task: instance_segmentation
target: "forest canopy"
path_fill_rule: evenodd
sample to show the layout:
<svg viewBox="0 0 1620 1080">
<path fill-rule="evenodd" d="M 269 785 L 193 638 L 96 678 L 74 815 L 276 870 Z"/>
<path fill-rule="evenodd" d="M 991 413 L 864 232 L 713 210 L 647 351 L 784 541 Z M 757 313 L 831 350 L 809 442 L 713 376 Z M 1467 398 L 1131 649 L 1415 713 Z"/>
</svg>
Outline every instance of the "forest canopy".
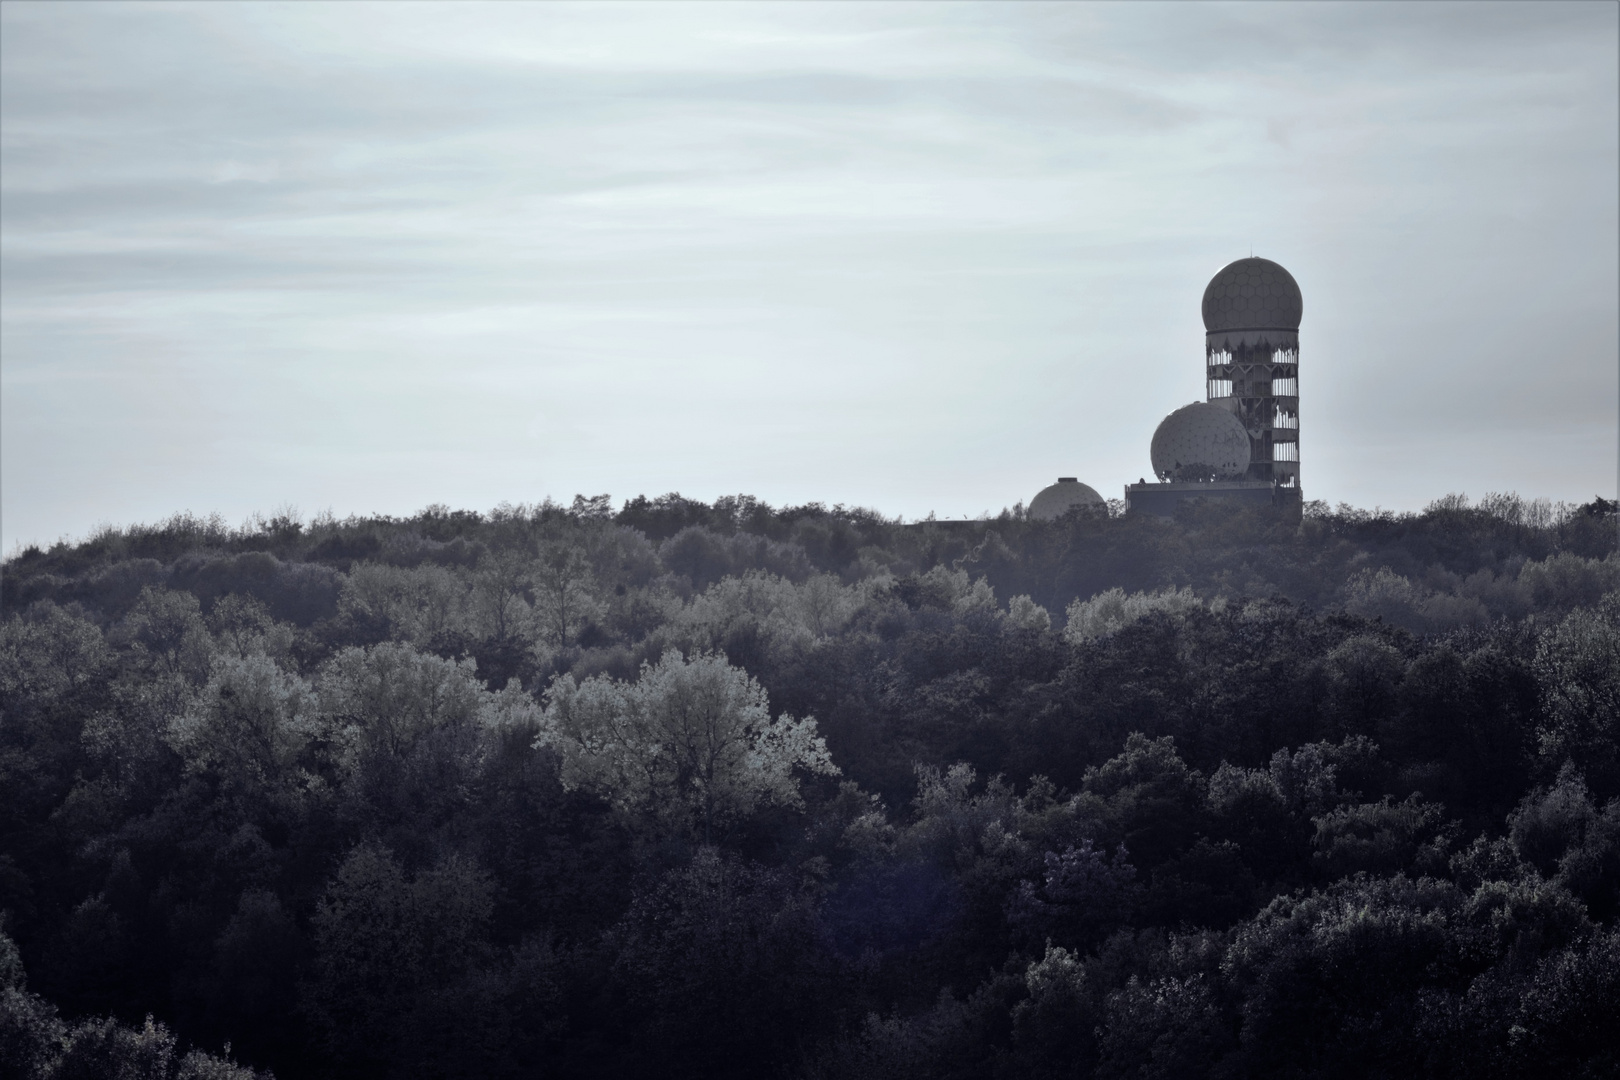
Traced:
<svg viewBox="0 0 1620 1080">
<path fill-rule="evenodd" d="M 669 496 L 453 511 L 435 505 L 410 518 L 261 517 L 240 528 L 186 515 L 13 553 L 0 571 L 0 1059 L 17 1076 L 308 1077 L 1126 1077 L 1609 1076 L 1620 1067 L 1620 517 L 1612 501 L 1556 507 L 1511 496 L 1448 497 L 1407 515 L 1307 503 L 1303 513 L 1204 505 L 1171 520 L 1083 508 L 1049 523 L 1015 510 L 969 522 L 903 522 L 869 510 Z"/>
</svg>

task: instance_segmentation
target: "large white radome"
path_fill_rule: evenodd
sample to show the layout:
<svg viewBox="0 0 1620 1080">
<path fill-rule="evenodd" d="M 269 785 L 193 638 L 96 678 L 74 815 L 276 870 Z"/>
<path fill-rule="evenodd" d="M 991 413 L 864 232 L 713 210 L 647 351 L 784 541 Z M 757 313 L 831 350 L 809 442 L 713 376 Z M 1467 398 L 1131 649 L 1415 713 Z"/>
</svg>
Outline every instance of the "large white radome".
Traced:
<svg viewBox="0 0 1620 1080">
<path fill-rule="evenodd" d="M 1160 423 L 1152 439 L 1150 452 L 1153 469 L 1160 480 L 1240 480 L 1246 473 L 1250 457 L 1249 437 L 1241 421 L 1225 408 L 1205 401 L 1185 406 L 1173 412 Z"/>
<path fill-rule="evenodd" d="M 1056 520 L 1073 507 L 1080 506 L 1106 507 L 1105 501 L 1096 490 L 1074 478 L 1063 477 L 1058 482 L 1043 489 L 1030 502 L 1027 513 L 1030 520 L 1043 521 Z"/>
</svg>

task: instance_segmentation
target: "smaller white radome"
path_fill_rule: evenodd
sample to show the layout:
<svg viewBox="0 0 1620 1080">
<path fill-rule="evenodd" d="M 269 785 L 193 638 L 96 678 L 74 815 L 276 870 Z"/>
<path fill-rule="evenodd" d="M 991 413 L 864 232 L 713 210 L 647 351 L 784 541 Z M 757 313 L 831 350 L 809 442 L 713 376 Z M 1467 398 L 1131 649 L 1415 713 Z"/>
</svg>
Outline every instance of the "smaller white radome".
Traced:
<svg viewBox="0 0 1620 1080">
<path fill-rule="evenodd" d="M 1058 482 L 1043 489 L 1031 501 L 1027 511 L 1029 519 L 1039 521 L 1050 521 L 1061 517 L 1073 507 L 1082 506 L 1103 508 L 1107 503 L 1096 490 L 1072 477 L 1061 477 Z"/>
<path fill-rule="evenodd" d="M 1198 402 L 1183 407 L 1173 412 L 1162 421 L 1153 435 L 1150 453 L 1153 470 L 1161 481 L 1240 480 L 1246 473 L 1250 458 L 1249 436 L 1241 421 L 1226 408 L 1207 402 Z"/>
</svg>

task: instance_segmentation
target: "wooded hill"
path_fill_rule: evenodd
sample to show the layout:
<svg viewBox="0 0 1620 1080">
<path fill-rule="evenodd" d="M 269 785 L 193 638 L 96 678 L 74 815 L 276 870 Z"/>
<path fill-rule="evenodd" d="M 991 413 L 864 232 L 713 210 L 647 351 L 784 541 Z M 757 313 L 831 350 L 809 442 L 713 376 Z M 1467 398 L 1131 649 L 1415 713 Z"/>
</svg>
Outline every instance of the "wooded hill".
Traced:
<svg viewBox="0 0 1620 1080">
<path fill-rule="evenodd" d="M 612 506 L 607 496 L 476 513 L 433 507 L 409 519 L 260 519 L 239 530 L 185 516 L 13 554 L 0 573 L 0 1059 L 21 1076 L 107 1075 L 136 1061 L 149 1077 L 324 1076 L 1150 1077 L 1609 1076 L 1620 1064 L 1620 560 L 1615 503 L 1553 507 L 1508 496 L 1442 499 L 1418 515 L 1307 505 L 1303 517 L 1209 505 L 1170 520 L 1080 510 L 1059 521 L 899 522 L 870 511 L 668 496 Z"/>
</svg>

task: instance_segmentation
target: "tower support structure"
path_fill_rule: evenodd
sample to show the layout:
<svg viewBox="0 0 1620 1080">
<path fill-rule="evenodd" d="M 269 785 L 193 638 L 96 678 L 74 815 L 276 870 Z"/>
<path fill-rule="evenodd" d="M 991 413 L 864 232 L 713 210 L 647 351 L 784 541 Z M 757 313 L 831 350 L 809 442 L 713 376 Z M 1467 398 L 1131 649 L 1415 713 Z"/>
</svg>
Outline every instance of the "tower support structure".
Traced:
<svg viewBox="0 0 1620 1080">
<path fill-rule="evenodd" d="M 1220 343 L 1206 342 L 1207 400 L 1229 410 L 1241 421 L 1250 437 L 1250 462 L 1245 479 L 1272 482 L 1277 488 L 1300 488 L 1299 424 L 1299 357 L 1297 341 L 1234 342 L 1231 334 L 1222 334 Z"/>
<path fill-rule="evenodd" d="M 1231 263 L 1216 274 L 1204 292 L 1202 312 L 1206 330 L 1206 400 L 1231 411 L 1242 423 L 1250 438 L 1250 460 L 1245 480 L 1270 483 L 1279 499 L 1301 499 L 1299 376 L 1299 329 L 1303 308 L 1300 288 L 1286 269 L 1270 260 L 1252 257 Z"/>
</svg>

